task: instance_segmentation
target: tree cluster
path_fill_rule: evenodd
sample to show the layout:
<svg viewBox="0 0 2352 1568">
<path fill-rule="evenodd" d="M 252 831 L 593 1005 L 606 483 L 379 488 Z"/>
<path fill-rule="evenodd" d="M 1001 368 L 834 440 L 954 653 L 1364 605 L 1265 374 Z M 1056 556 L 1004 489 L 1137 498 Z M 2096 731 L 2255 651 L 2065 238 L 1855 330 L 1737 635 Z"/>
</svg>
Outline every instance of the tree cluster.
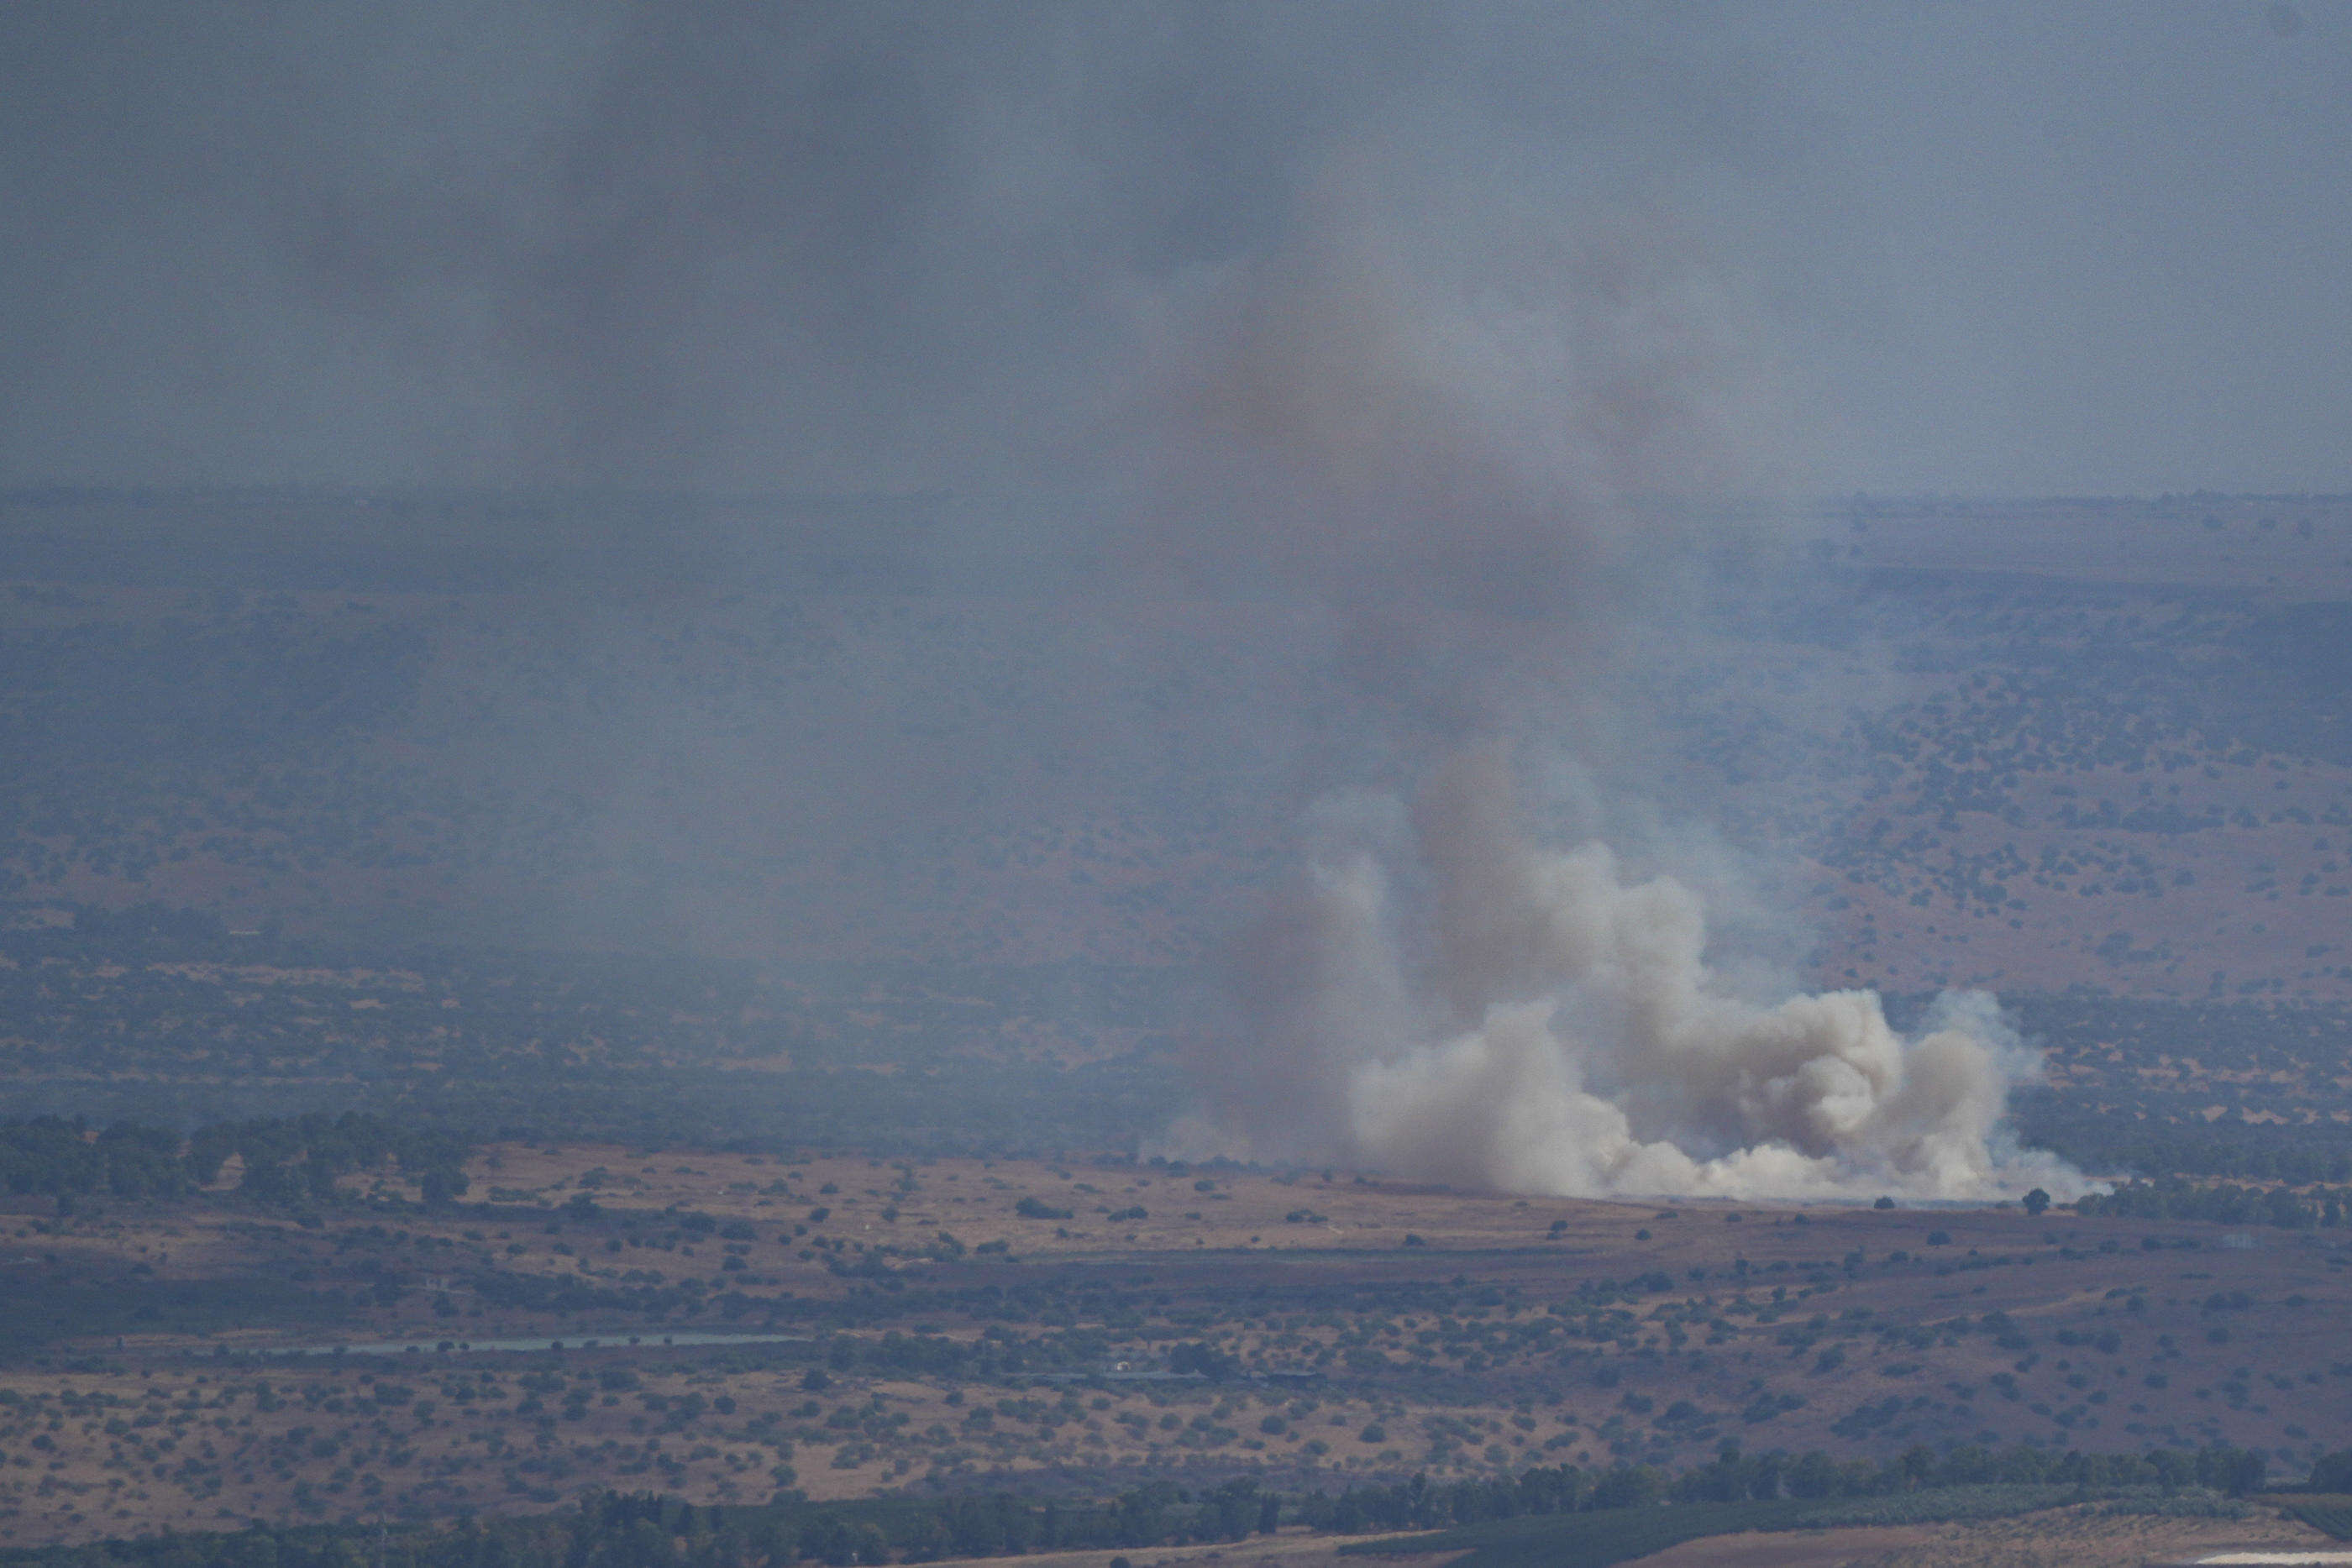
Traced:
<svg viewBox="0 0 2352 1568">
<path fill-rule="evenodd" d="M 0 1123 L 0 1189 L 17 1196 L 47 1196 L 69 1209 L 76 1199 L 100 1195 L 124 1199 L 179 1197 L 215 1181 L 232 1155 L 244 1161 L 237 1193 L 256 1201 L 282 1206 L 335 1201 L 338 1178 L 395 1163 L 402 1171 L 419 1176 L 427 1204 L 453 1201 L 467 1189 L 461 1166 L 471 1146 L 446 1131 L 401 1125 L 359 1113 L 218 1123 L 200 1128 L 185 1139 L 167 1129 L 125 1122 L 94 1129 L 82 1121 L 48 1116 Z"/>
<path fill-rule="evenodd" d="M 802 1562 L 836 1567 L 1086 1549 L 1122 1549 L 1235 1542 L 1292 1523 L 1347 1534 L 1437 1529 L 1538 1515 L 1754 1500 L 1879 1496 L 1992 1483 L 2073 1486 L 2090 1492 L 2146 1486 L 2174 1491 L 2196 1486 L 2238 1497 L 2261 1489 L 2266 1462 L 2259 1452 L 2222 1446 L 2133 1455 L 1960 1448 L 1941 1455 L 1919 1446 L 1885 1462 L 1835 1462 L 1822 1453 L 1744 1455 L 1728 1444 L 1712 1462 L 1673 1476 L 1647 1466 L 1534 1468 L 1517 1476 L 1439 1485 L 1420 1475 L 1398 1484 L 1286 1497 L 1243 1478 L 1195 1491 L 1155 1482 L 1102 1500 L 1035 1500 L 1004 1492 L 930 1498 L 898 1496 L 817 1505 L 791 1491 L 766 1505 L 698 1507 L 654 1494 L 592 1493 L 575 1508 L 534 1517 L 464 1521 L 452 1530 L 319 1525 L 131 1540 L 0 1553 L 5 1568 L 357 1568 L 376 1562 L 387 1568 L 781 1568 Z M 2352 1452 L 2322 1460 L 2352 1475 Z"/>
<path fill-rule="evenodd" d="M 2340 1227 L 2352 1213 L 2352 1188 L 2315 1187 L 2300 1192 L 2286 1186 L 2263 1187 L 2227 1183 L 2198 1184 L 2175 1176 L 2126 1183 L 2109 1195 L 2087 1195 L 2076 1202 L 2077 1212 L 2086 1217 L 2204 1221 L 2234 1225 L 2265 1225 L 2288 1229 Z"/>
</svg>

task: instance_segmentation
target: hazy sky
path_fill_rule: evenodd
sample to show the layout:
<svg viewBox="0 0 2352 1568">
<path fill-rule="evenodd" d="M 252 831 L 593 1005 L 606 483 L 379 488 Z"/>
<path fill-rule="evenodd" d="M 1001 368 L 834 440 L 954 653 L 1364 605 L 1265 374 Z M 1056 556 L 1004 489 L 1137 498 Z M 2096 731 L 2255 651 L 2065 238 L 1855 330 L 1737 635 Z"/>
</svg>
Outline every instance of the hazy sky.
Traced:
<svg viewBox="0 0 2352 1568">
<path fill-rule="evenodd" d="M 1391 237 L 1466 291 L 1497 274 L 1430 260 L 1485 235 L 1643 233 L 1728 326 L 1706 337 L 1781 406 L 1739 426 L 1788 480 L 1818 491 L 2352 490 L 2352 5 L 1429 5 L 660 6 L 501 3 L 164 5 L 20 0 L 0 18 L 0 483 L 611 481 L 770 488 L 1115 483 L 1165 416 L 1158 382 L 1233 285 L 1337 229 L 1365 256 Z"/>
</svg>

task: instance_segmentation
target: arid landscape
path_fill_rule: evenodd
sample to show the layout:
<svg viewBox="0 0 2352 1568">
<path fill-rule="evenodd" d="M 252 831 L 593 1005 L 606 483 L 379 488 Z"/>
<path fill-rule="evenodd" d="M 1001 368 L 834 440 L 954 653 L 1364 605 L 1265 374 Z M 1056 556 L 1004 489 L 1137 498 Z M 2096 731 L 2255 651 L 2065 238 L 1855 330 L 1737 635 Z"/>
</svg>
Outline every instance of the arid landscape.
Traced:
<svg viewBox="0 0 2352 1568">
<path fill-rule="evenodd" d="M 282 1283 L 283 1299 L 196 1333 L 142 1330 L 78 1335 L 68 1322 L 0 1381 L 11 1538 L 69 1542 L 152 1529 L 231 1529 L 251 1519 L 413 1520 L 555 1503 L 587 1487 L 657 1490 L 697 1503 L 1024 1487 L 1067 1494 L 1245 1475 L 1290 1491 L 1403 1478 L 1482 1479 L 1533 1465 L 1700 1464 L 1722 1445 L 1862 1458 L 1913 1447 L 2234 1445 L 2313 1457 L 2351 1444 L 2352 1355 L 2337 1330 L 2352 1306 L 2352 1251 L 2333 1229 L 2288 1233 L 1993 1210 L 1608 1204 L 1428 1191 L 1349 1176 L 1101 1161 L 887 1160 L 491 1145 L 468 1161 L 470 1201 L 424 1211 L 400 1179 L 356 1179 L 352 1204 L 305 1223 L 255 1213 L 227 1190 L 169 1205 L 95 1203 L 68 1219 L 19 1218 L 5 1262 L 14 1288 L 121 1289 L 166 1300 L 242 1279 Z"/>
<path fill-rule="evenodd" d="M 0 24 L 0 1568 L 2210 1568 L 2352 1561 L 2352 476 L 2347 0 L 2091 7 L 1328 0 L 797 0 L 788 7 L 531 0 L 194 7 L 21 0 Z"/>
<path fill-rule="evenodd" d="M 1858 594 L 1828 640 L 1768 625 L 1709 656 L 1779 673 L 1681 709 L 1670 733 L 1731 830 L 1803 846 L 1774 876 L 1806 913 L 1785 958 L 1825 985 L 1874 985 L 1906 1029 L 1942 985 L 1993 987 L 2040 1065 L 2010 1103 L 2015 1134 L 2126 1189 L 2084 1206 L 1583 1200 L 1416 1185 L 1377 1168 L 1169 1160 L 1230 971 L 1216 932 L 1277 875 L 1282 823 L 1247 798 L 1249 715 L 1230 703 L 1187 706 L 1218 764 L 1160 776 L 1098 753 L 1015 809 L 1017 779 L 919 827 L 933 895 L 905 920 L 908 826 L 755 883 L 722 872 L 699 914 L 656 886 L 536 947 L 457 940 L 488 915 L 521 931 L 602 878 L 616 804 L 520 781 L 478 744 L 451 745 L 436 667 L 459 656 L 506 726 L 546 726 L 606 678 L 579 669 L 520 685 L 535 647 L 493 596 L 179 597 L 123 586 L 18 591 L 5 630 L 52 673 L 15 699 L 25 736 L 119 660 L 216 661 L 226 701 L 257 645 L 311 646 L 325 724 L 293 747 L 217 709 L 167 777 L 139 772 L 153 735 L 101 715 L 23 780 L 0 960 L 0 1068 L 16 1106 L 88 1117 L 80 1131 L 25 1133 L 0 1247 L 11 1345 L 0 1368 L 0 1523 L 23 1546 L 277 1527 L 446 1529 L 465 1518 L 564 1518 L 580 1497 L 654 1493 L 693 1510 L 898 1507 L 889 1499 L 1216 1497 L 1242 1483 L 1289 1500 L 1258 1546 L 1135 1546 L 1129 1563 L 1328 1555 L 1345 1536 L 1312 1498 L 1544 1473 L 1694 1475 L 1731 1448 L 1762 1464 L 1885 1462 L 1901 1454 L 2247 1452 L 2290 1478 L 2347 1447 L 2352 1302 L 2352 939 L 2337 861 L 2352 789 L 2319 677 L 2336 632 L 2275 586 L 2091 581 L 2104 533 L 2051 528 L 2031 587 L 1954 571 L 1917 513 L 1851 518 Z M 978 688 L 1033 677 L 994 608 L 884 596 L 794 609 L 790 643 L 745 643 L 759 601 L 707 602 L 697 638 L 648 642 L 667 681 L 742 724 L 833 706 L 832 686 L 877 655 L 928 673 L 892 688 L 908 723 L 976 724 Z M 2126 1493 L 2024 1493 L 1976 1515 L 1691 1541 L 1660 1562 L 2140 1562 L 2313 1532 L 2277 1506 L 2210 1497 L 2170 1516 Z M 2143 507 L 2132 525 L 2266 560 L 2341 545 L 2342 512 L 2212 503 L 2221 528 Z M 1273 634 L 1257 609 L 1202 604 L 1157 618 L 1137 666 L 1246 681 L 1233 639 Z M 1864 712 L 1844 706 L 1852 651 L 1895 638 L 1899 674 Z M 2021 511 L 1967 517 L 1989 559 L 2050 519 Z M 957 826 L 967 810 L 1036 818 L 1011 839 Z M 760 933 L 758 956 L 708 940 L 716 916 Z M 656 917 L 669 941 L 595 948 Z M 1768 756 L 1751 727 L 1791 722 Z"/>
</svg>

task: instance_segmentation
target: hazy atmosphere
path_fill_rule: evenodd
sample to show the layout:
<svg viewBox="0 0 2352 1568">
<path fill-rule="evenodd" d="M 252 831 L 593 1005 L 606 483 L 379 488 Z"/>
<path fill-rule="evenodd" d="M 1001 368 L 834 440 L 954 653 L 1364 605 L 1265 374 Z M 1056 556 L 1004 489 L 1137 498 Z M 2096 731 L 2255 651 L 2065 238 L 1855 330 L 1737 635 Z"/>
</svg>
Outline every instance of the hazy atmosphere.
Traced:
<svg viewBox="0 0 2352 1568">
<path fill-rule="evenodd" d="M 2352 1537 L 2352 1434 L 2336 1333 L 2352 1288 L 2352 5 L 49 5 L 0 13 L 0 1568 L 274 1568 L 865 1565 L 1061 1552 L 1054 1568 L 1328 1568 L 1358 1548 L 1487 1568 L 1630 1562 L 1704 1537 L 1805 1531 L 1707 1562 L 2141 1564 Z"/>
<path fill-rule="evenodd" d="M 1155 378 L 1243 276 L 1286 264 L 1331 225 L 1415 250 L 1492 245 L 1514 226 L 1572 245 L 1663 244 L 1770 376 L 1776 464 L 1815 493 L 2098 494 L 2344 489 L 2347 311 L 2339 258 L 2352 113 L 2352 14 L 2340 5 L 792 6 L 46 5 L 0 20 L 5 201 L 0 471 L 11 483 L 605 483 L 772 489 L 1120 485 L 1154 428 Z"/>
</svg>

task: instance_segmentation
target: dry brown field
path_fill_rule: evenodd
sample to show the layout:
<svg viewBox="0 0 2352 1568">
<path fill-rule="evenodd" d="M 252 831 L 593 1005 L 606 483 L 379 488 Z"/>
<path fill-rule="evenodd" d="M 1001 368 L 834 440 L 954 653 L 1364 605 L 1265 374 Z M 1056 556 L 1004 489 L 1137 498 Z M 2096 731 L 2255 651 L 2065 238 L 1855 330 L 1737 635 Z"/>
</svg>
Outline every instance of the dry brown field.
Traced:
<svg viewBox="0 0 2352 1568">
<path fill-rule="evenodd" d="M 1721 1443 L 1883 1458 L 1914 1443 L 1972 1442 L 2136 1450 L 2169 1440 L 2261 1446 L 2282 1469 L 2352 1441 L 2352 1260 L 2332 1230 L 2240 1238 L 2213 1227 L 2078 1219 L 2069 1212 L 1612 1203 L 1450 1193 L 1333 1174 L 965 1159 L 907 1162 L 499 1145 L 477 1155 L 468 1203 L 426 1214 L 394 1177 L 366 1177 L 314 1228 L 255 1211 L 224 1192 L 179 1205 L 102 1205 L 66 1220 L 18 1214 L 0 1230 L 0 1269 L 72 1281 L 274 1281 L 318 1294 L 340 1313 L 329 1325 L 241 1322 L 205 1334 L 130 1334 L 58 1342 L 0 1369 L 0 1533 L 25 1543 L 277 1519 L 413 1518 L 552 1506 L 589 1486 L 658 1490 L 698 1501 L 762 1500 L 787 1484 L 820 1499 L 1005 1484 L 1104 1491 L 1148 1479 L 1256 1475 L 1286 1490 L 1405 1475 L 1483 1476 L 1540 1463 L 1704 1462 Z M 1217 1378 L 1171 1375 L 1186 1353 L 1216 1356 Z M 563 1350 L 490 1348 L 490 1342 L 561 1339 Z"/>
<path fill-rule="evenodd" d="M 2342 1550 L 2344 1544 L 2273 1510 L 2257 1509 L 2242 1521 L 2103 1516 L 2095 1507 L 2049 1510 L 2009 1520 L 1951 1524 L 1843 1529 L 1769 1534 L 1746 1533 L 1700 1539 L 1639 1560 L 1626 1568 L 2141 1568 L 2196 1563 L 2208 1556 L 2237 1551 L 2284 1552 Z"/>
<path fill-rule="evenodd" d="M 2347 1551 L 2343 1544 L 2273 1509 L 2256 1507 L 2241 1520 L 2175 1519 L 2105 1515 L 2096 1507 L 2069 1507 L 1999 1521 L 1933 1525 L 1876 1526 L 1732 1534 L 1701 1538 L 1626 1563 L 1622 1568 L 2168 1568 L 2230 1552 Z M 1022 1559 L 1038 1568 L 1107 1568 L 1113 1556 L 1124 1555 L 1138 1568 L 1439 1568 L 1444 1555 L 1407 1553 L 1340 1556 L 1338 1538 L 1297 1531 L 1225 1546 L 1051 1552 Z M 980 1568 L 989 1558 L 943 1562 L 940 1568 Z"/>
</svg>

